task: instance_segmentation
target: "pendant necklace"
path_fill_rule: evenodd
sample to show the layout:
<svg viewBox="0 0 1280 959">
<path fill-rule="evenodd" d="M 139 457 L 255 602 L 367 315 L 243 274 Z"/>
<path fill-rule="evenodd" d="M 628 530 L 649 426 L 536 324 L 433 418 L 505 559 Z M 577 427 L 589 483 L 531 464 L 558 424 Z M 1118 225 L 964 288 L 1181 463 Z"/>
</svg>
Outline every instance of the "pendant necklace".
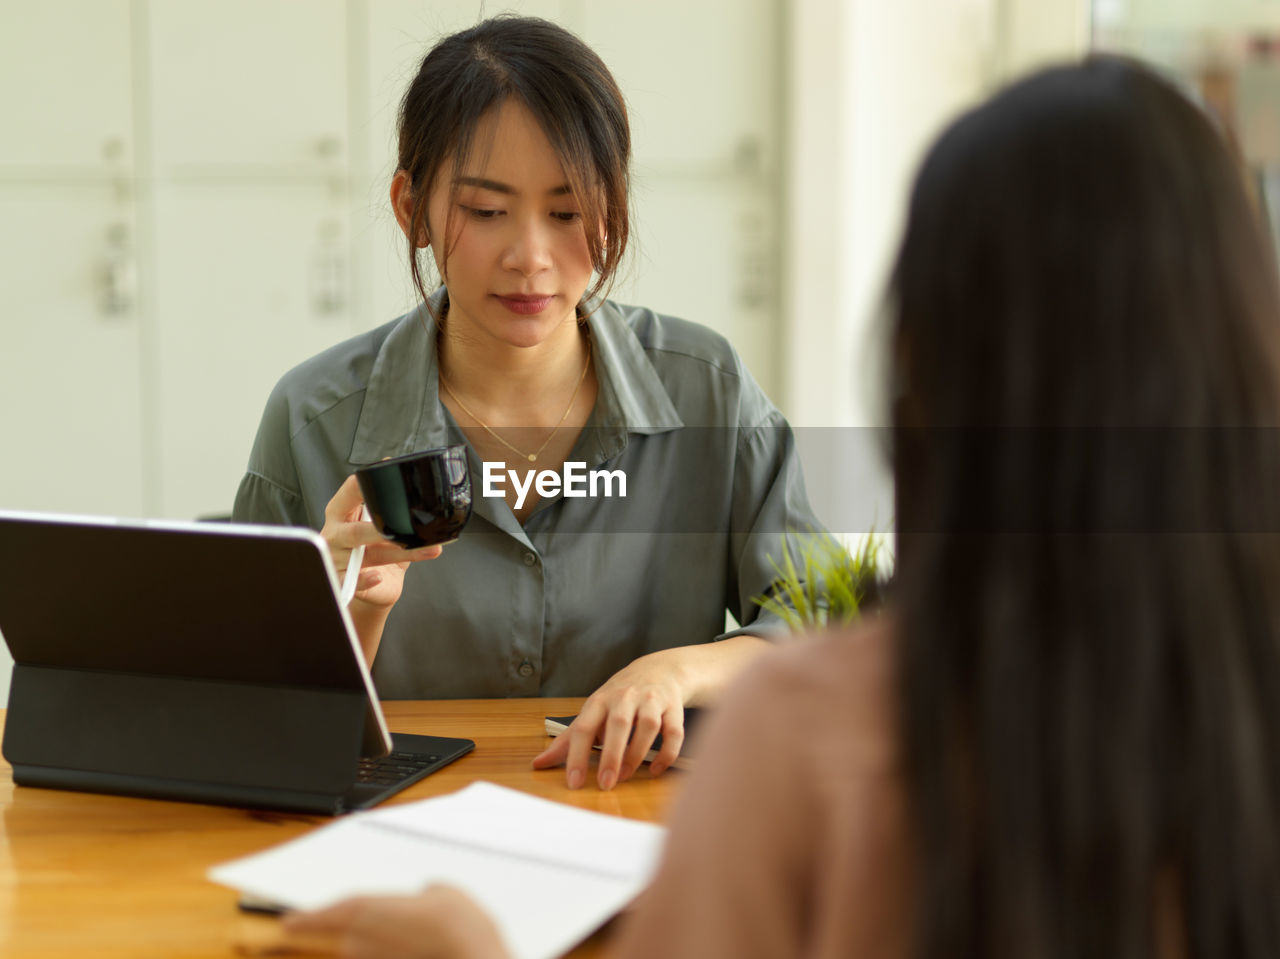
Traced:
<svg viewBox="0 0 1280 959">
<path fill-rule="evenodd" d="M 586 360 L 581 374 L 572 394 L 568 405 L 559 421 L 543 442 L 534 452 L 526 453 L 509 442 L 477 417 L 450 387 L 442 372 L 438 374 L 441 385 L 449 395 L 468 416 L 487 433 L 510 450 L 531 463 L 536 462 L 539 455 L 544 451 L 559 428 L 565 422 L 575 403 L 590 366 L 592 351 L 592 342 L 589 336 L 587 342 L 588 347 Z"/>
</svg>

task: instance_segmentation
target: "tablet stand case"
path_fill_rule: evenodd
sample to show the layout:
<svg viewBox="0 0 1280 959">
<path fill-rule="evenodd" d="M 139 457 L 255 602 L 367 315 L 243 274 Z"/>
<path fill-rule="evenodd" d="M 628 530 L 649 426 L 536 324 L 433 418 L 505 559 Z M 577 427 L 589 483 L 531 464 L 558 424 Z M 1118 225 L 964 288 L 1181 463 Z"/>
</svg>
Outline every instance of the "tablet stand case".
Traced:
<svg viewBox="0 0 1280 959">
<path fill-rule="evenodd" d="M 265 687 L 179 678 L 92 672 L 16 664 L 3 747 L 17 784 L 332 814 L 340 810 L 343 796 L 350 788 L 360 752 L 364 697 L 339 692 Z"/>
<path fill-rule="evenodd" d="M 2 751 L 18 784 L 332 814 L 341 811 L 361 755 L 385 752 L 378 718 L 314 533 L 270 534 L 228 526 L 186 529 L 32 525 L 0 515 L 0 627 L 15 659 Z M 51 578 L 51 569 L 70 574 Z"/>
</svg>

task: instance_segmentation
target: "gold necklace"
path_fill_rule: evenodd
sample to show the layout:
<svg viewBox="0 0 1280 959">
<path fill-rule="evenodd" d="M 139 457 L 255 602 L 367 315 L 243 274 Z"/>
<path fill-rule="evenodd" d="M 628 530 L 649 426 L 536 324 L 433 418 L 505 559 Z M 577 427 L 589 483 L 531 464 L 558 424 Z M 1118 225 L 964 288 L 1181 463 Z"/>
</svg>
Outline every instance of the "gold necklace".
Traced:
<svg viewBox="0 0 1280 959">
<path fill-rule="evenodd" d="M 572 409 L 590 366 L 592 351 L 592 340 L 588 337 L 587 341 L 588 347 L 586 361 L 567 408 L 556 425 L 550 432 L 541 445 L 532 453 L 527 453 L 519 449 L 498 434 L 473 413 L 450 387 L 442 372 L 438 374 L 441 385 L 449 395 L 471 419 L 492 437 L 512 451 L 531 462 L 536 462 L 539 455 L 544 451 L 559 428 L 564 423 Z"/>
</svg>

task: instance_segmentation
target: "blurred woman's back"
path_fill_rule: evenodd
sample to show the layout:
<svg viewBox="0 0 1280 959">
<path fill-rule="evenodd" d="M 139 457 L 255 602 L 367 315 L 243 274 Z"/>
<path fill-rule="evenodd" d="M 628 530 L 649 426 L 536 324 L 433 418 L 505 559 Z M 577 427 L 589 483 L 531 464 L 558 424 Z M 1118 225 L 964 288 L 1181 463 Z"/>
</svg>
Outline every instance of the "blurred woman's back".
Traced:
<svg viewBox="0 0 1280 959">
<path fill-rule="evenodd" d="M 890 609 L 857 632 L 783 650 L 742 678 L 699 742 L 699 770 L 676 808 L 665 863 L 625 939 L 624 956 L 805 956 L 904 959 L 1273 959 L 1280 954 L 1280 309 L 1275 264 L 1241 175 L 1208 117 L 1166 82 L 1130 61 L 1098 58 L 1024 79 L 952 125 L 928 155 L 916 183 L 890 293 L 898 557 Z"/>
<path fill-rule="evenodd" d="M 1280 443 L 1280 306 L 1274 260 L 1234 160 L 1206 116 L 1166 82 L 1126 60 L 1098 58 L 1022 81 L 955 124 L 935 146 L 918 176 L 893 285 L 895 363 L 894 450 L 899 532 L 897 625 L 900 738 L 918 873 L 915 915 L 920 959 L 1153 956 L 1280 956 Z"/>
</svg>

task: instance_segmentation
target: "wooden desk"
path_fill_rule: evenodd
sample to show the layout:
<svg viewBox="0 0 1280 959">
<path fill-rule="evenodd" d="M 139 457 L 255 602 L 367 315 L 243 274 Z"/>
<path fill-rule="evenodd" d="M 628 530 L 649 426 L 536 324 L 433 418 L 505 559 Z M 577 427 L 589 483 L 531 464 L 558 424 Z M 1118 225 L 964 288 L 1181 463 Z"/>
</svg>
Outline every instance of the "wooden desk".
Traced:
<svg viewBox="0 0 1280 959">
<path fill-rule="evenodd" d="M 13 786 L 11 768 L 0 759 L 0 954 L 8 959 L 51 959 L 62 956 L 99 959 L 216 959 L 245 954 L 236 948 L 274 936 L 275 920 L 239 913 L 235 893 L 204 878 L 210 865 L 276 845 L 330 819 L 318 817 Z M 563 770 L 533 771 L 528 763 L 547 744 L 542 717 L 576 713 L 580 699 L 524 699 L 386 703 L 387 722 L 394 731 L 471 738 L 478 744 L 472 753 L 396 796 L 389 803 L 408 802 L 455 790 L 482 779 L 588 809 L 649 821 L 662 820 L 680 778 L 678 770 L 651 781 L 644 770 L 611 792 L 603 794 L 592 784 L 577 792 L 566 789 Z M 599 955 L 605 935 L 599 934 L 571 954 L 577 959 Z"/>
</svg>

